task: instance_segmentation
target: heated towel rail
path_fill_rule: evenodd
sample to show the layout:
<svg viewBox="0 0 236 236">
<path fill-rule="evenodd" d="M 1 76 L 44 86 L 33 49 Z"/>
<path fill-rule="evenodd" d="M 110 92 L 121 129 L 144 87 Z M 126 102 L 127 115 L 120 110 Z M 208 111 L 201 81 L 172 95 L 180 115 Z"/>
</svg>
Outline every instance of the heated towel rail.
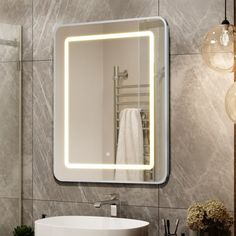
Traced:
<svg viewBox="0 0 236 236">
<path fill-rule="evenodd" d="M 149 164 L 150 155 L 149 124 L 149 84 L 137 84 L 123 85 L 119 77 L 115 78 L 114 76 L 114 123 L 115 125 L 114 130 L 115 132 L 114 137 L 115 141 L 114 144 L 115 156 L 117 152 L 118 136 L 119 136 L 120 120 L 120 113 L 123 109 L 128 108 L 141 108 L 141 116 L 143 132 L 143 140 L 144 146 L 143 148 L 144 152 L 143 157 L 144 155 L 144 164 Z M 149 181 L 154 179 L 154 173 L 153 169 L 151 170 L 144 170 L 144 180 Z"/>
</svg>

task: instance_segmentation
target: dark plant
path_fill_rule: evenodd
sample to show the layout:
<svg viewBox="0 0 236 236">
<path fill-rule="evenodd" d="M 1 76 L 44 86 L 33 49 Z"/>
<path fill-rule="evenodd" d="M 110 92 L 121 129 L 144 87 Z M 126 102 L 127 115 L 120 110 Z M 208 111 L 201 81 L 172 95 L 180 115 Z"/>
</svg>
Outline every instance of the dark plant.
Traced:
<svg viewBox="0 0 236 236">
<path fill-rule="evenodd" d="M 210 231 L 214 232 L 210 235 L 218 236 L 217 235 L 214 231 L 218 232 L 219 231 L 229 232 L 231 227 L 233 224 L 233 218 L 230 213 L 226 208 L 223 203 L 217 200 L 209 200 L 203 203 L 195 203 L 190 206 L 188 210 L 187 219 L 187 224 L 191 230 L 196 231 L 206 231 L 210 232 Z"/>
<path fill-rule="evenodd" d="M 21 225 L 23 226 L 18 226 L 14 229 L 13 234 L 13 236 L 34 236 L 34 231 L 32 227 L 25 225 Z"/>
</svg>

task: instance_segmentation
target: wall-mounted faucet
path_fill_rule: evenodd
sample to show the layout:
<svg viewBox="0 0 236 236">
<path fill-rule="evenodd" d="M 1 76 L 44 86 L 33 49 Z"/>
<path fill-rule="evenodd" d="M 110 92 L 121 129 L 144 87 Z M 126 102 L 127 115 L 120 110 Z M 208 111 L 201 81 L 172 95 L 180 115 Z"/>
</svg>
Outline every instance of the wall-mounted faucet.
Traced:
<svg viewBox="0 0 236 236">
<path fill-rule="evenodd" d="M 120 203 L 119 194 L 113 193 L 112 194 L 108 194 L 109 198 L 109 199 L 104 200 L 100 201 L 94 203 L 94 207 L 97 208 L 99 208 L 104 205 L 110 205 L 111 207 L 111 215 L 112 217 L 116 217 L 117 215 L 117 206 L 121 204 Z"/>
</svg>

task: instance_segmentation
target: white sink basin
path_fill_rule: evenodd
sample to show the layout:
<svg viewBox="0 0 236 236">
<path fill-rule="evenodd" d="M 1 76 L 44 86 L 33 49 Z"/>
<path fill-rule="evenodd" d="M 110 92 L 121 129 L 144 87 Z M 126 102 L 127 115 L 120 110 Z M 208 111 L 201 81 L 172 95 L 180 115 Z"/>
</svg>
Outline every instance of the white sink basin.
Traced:
<svg viewBox="0 0 236 236">
<path fill-rule="evenodd" d="M 104 217 L 84 216 L 60 216 L 56 217 L 51 217 L 35 221 L 35 236 L 148 236 L 148 227 L 149 223 L 145 221 L 135 220 L 131 219 L 117 218 Z"/>
</svg>

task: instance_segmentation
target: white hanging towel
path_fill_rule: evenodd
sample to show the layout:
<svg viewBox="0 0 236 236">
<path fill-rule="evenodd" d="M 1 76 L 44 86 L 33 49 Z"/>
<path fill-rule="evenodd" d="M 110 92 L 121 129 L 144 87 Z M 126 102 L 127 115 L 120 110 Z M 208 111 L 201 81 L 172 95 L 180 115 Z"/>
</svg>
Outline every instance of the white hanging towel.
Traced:
<svg viewBox="0 0 236 236">
<path fill-rule="evenodd" d="M 120 124 L 118 140 L 116 160 L 116 164 L 144 164 L 144 158 L 143 135 L 141 115 L 141 109 L 133 108 L 128 108 L 120 111 Z M 144 176 L 144 172 L 141 170 L 133 170 L 135 169 L 127 170 L 121 170 L 117 169 L 115 172 L 115 180 L 120 181 L 143 181 Z"/>
</svg>

